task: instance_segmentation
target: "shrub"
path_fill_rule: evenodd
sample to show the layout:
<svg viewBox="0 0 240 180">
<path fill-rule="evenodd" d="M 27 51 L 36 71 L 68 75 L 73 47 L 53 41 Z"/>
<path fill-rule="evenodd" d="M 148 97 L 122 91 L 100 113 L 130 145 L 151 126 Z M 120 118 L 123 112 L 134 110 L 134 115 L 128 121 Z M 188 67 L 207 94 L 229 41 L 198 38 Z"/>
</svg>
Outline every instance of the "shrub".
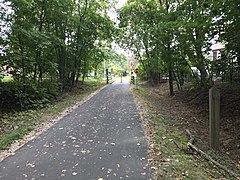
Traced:
<svg viewBox="0 0 240 180">
<path fill-rule="evenodd" d="M 0 108 L 5 110 L 12 109 L 25 109 L 43 107 L 45 106 L 51 101 L 52 97 L 53 97 L 57 95 L 57 91 L 55 86 L 48 85 L 40 87 L 34 84 L 35 83 L 30 83 L 26 84 L 17 82 L 7 82 L 5 83 L 0 83 Z"/>
</svg>

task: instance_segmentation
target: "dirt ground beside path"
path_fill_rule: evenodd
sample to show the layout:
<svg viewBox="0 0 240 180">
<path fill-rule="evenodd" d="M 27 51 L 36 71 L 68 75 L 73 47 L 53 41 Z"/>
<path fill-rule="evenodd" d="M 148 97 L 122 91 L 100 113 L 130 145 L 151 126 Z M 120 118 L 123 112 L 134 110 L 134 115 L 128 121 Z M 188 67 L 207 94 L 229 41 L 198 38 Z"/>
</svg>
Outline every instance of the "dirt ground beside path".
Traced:
<svg viewBox="0 0 240 180">
<path fill-rule="evenodd" d="M 223 84 L 221 83 L 214 86 L 220 90 L 221 101 L 220 110 L 221 108 L 220 139 L 220 152 L 225 155 L 226 155 L 236 163 L 236 165 L 240 167 L 240 110 L 240 85 L 228 84 Z M 208 135 L 208 119 L 209 113 L 208 109 L 209 97 L 209 87 L 202 87 L 194 88 L 187 86 L 183 93 L 177 93 L 175 97 L 169 99 L 172 104 L 171 106 L 177 115 L 184 118 L 185 127 L 189 127 L 193 131 L 197 138 L 202 139 L 202 145 L 207 149 Z"/>
<path fill-rule="evenodd" d="M 148 89 L 150 93 L 146 96 L 152 97 L 151 104 L 152 106 L 156 107 L 157 110 L 153 116 L 163 115 L 171 117 L 171 119 L 175 119 L 170 122 L 174 127 L 178 128 L 181 132 L 185 133 L 187 128 L 193 134 L 196 140 L 195 145 L 202 150 L 214 156 L 216 154 L 210 150 L 208 146 L 208 99 L 209 87 L 194 87 L 191 85 L 185 85 L 183 92 L 176 92 L 175 96 L 171 97 L 169 95 L 168 83 L 153 87 L 148 83 L 143 83 L 142 87 Z M 240 98 L 240 85 L 228 84 L 221 83 L 214 85 L 220 90 L 221 98 L 221 115 L 220 134 L 221 142 L 220 146 L 220 151 L 217 156 L 221 158 L 220 160 L 222 164 L 228 166 L 228 168 L 233 170 L 239 174 L 240 170 Z"/>
</svg>

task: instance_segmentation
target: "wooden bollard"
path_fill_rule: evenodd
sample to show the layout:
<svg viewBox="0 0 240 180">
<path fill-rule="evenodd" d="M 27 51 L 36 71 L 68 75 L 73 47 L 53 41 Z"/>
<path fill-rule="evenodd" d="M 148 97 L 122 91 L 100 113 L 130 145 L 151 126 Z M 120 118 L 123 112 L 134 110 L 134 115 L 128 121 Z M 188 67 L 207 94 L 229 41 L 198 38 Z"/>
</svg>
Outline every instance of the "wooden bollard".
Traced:
<svg viewBox="0 0 240 180">
<path fill-rule="evenodd" d="M 209 136 L 210 148 L 215 149 L 213 150 L 218 150 L 219 148 L 220 143 L 219 142 L 219 133 L 220 115 L 220 93 L 218 89 L 216 88 L 211 88 L 209 91 Z"/>
</svg>

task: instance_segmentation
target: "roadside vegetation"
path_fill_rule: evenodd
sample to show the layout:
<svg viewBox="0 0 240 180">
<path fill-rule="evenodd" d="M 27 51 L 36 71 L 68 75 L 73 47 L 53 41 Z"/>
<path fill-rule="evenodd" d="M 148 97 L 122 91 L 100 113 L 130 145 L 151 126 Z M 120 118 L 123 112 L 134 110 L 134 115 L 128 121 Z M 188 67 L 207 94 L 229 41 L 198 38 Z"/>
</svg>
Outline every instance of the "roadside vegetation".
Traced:
<svg viewBox="0 0 240 180">
<path fill-rule="evenodd" d="M 113 22 L 107 14 L 108 9 L 113 8 L 110 4 L 96 0 L 89 2 L 88 0 L 84 1 L 58 0 L 49 1 L 35 0 L 37 1 L 21 0 L 16 1 L 8 0 L 1 2 L 0 7 L 1 8 L 0 17 L 1 26 L 0 33 L 0 111 L 24 110 L 33 108 L 42 107 L 49 103 L 60 93 L 64 91 L 70 91 L 80 85 L 85 83 L 85 80 L 89 77 L 101 78 L 105 77 L 107 68 L 112 75 L 126 69 L 127 60 L 125 56 L 116 52 L 110 48 L 114 38 L 116 29 Z"/>
<path fill-rule="evenodd" d="M 106 12 L 114 6 L 112 4 L 96 0 L 91 1 L 86 0 L 82 1 L 62 0 L 63 1 L 53 0 L 49 1 L 45 0 L 5 0 L 0 2 L 0 20 L 1 24 L 0 33 L 0 149 L 4 149 L 9 144 L 15 140 L 22 137 L 44 121 L 47 121 L 48 117 L 54 116 L 66 108 L 81 100 L 86 95 L 103 85 L 102 79 L 106 76 L 106 69 L 109 69 L 110 74 L 114 75 L 122 71 L 126 71 L 127 61 L 125 56 L 112 50 L 111 45 L 114 39 L 116 29 L 113 22 Z"/>
<path fill-rule="evenodd" d="M 208 148 L 208 144 L 207 123 L 204 123 L 204 118 L 197 115 L 201 114 L 202 106 L 196 111 L 196 105 L 189 105 L 185 100 L 180 98 L 182 96 L 169 97 L 168 90 L 168 86 L 166 83 L 153 87 L 148 83 L 142 83 L 138 90 L 134 89 L 134 92 L 139 111 L 142 117 L 143 127 L 145 128 L 149 143 L 149 161 L 155 174 L 155 179 L 238 179 L 225 171 L 218 167 L 210 161 L 206 160 L 203 155 L 199 154 L 191 149 L 188 145 L 190 138 L 186 131 L 189 130 L 194 137 L 196 146 L 205 152 L 215 160 L 226 167 L 231 171 L 239 175 L 240 170 L 239 165 L 238 149 L 234 143 L 230 147 L 222 144 L 221 149 L 218 153 Z M 222 137 L 224 139 L 234 139 L 234 134 Z M 187 95 L 193 95 L 191 92 Z M 221 127 L 222 132 L 224 127 Z"/>
<path fill-rule="evenodd" d="M 239 149 L 240 139 L 239 131 L 240 123 L 239 119 L 240 115 L 239 83 L 240 77 L 240 44 L 239 37 L 240 33 L 239 18 L 240 14 L 239 7 L 240 5 L 238 0 L 218 0 L 220 1 L 208 0 L 203 1 L 197 0 L 174 1 L 166 0 L 151 0 L 147 1 L 143 0 L 130 0 L 118 11 L 120 22 L 119 21 L 118 42 L 125 48 L 131 51 L 138 61 L 138 65 L 133 68 L 138 68 L 140 73 L 137 75 L 140 79 L 148 82 L 147 89 L 140 89 L 138 93 L 142 96 L 147 98 L 148 103 L 141 105 L 148 109 L 151 107 L 148 114 L 150 120 L 150 125 L 154 133 L 156 145 L 160 147 L 160 153 L 166 152 L 167 156 L 170 156 L 170 160 L 158 163 L 158 165 L 167 164 L 172 164 L 163 171 L 164 165 L 159 167 L 160 173 L 159 178 L 174 179 L 195 179 L 234 178 L 227 175 L 222 175 L 218 172 L 214 173 L 211 169 L 201 169 L 202 165 L 201 160 L 194 167 L 191 162 L 189 167 L 179 166 L 183 161 L 186 166 L 188 163 L 188 158 L 194 158 L 193 162 L 200 157 L 191 152 L 188 156 L 184 151 L 189 138 L 186 135 L 186 128 L 196 137 L 196 146 L 209 154 L 234 171 L 239 175 Z M 220 147 L 219 151 L 215 152 L 209 148 L 208 137 L 209 117 L 208 113 L 209 97 L 209 90 L 213 87 L 220 91 L 220 106 L 221 111 L 220 122 Z M 171 174 L 171 170 L 176 170 L 176 174 Z M 184 168 L 188 173 L 189 177 L 187 177 Z M 225 157 L 223 160 L 218 157 Z M 180 155 L 184 158 L 179 159 Z"/>
<path fill-rule="evenodd" d="M 213 85 L 216 80 L 224 82 L 239 83 L 240 75 L 240 42 L 238 41 L 240 33 L 239 19 L 240 13 L 238 0 L 218 0 L 220 1 L 208 0 L 203 1 L 197 0 L 176 1 L 164 0 L 148 0 L 129 0 L 119 11 L 120 22 L 118 28 L 118 42 L 125 48 L 132 51 L 139 63 L 140 75 L 143 79 L 150 81 L 153 86 L 167 79 L 169 83 L 169 95 L 175 95 L 174 84 L 175 81 L 179 90 L 182 90 L 183 84 L 191 80 L 194 84 L 204 86 Z M 214 49 L 212 45 L 223 45 Z"/>
<path fill-rule="evenodd" d="M 75 87 L 72 91 L 65 91 L 61 93 L 53 99 L 50 103 L 46 104 L 42 107 L 33 108 L 26 110 L 17 110 L 13 111 L 1 112 L 0 119 L 0 150 L 4 150 L 7 146 L 11 144 L 16 140 L 21 139 L 25 135 L 34 130 L 41 127 L 41 125 L 48 122 L 58 118 L 61 114 L 63 112 L 67 110 L 67 112 L 71 110 L 72 107 L 86 98 L 90 94 L 100 88 L 107 83 L 101 79 L 97 79 L 91 78 L 92 79 L 87 79 L 83 85 L 79 85 Z"/>
<path fill-rule="evenodd" d="M 114 22 L 108 14 L 109 10 L 114 12 L 117 1 L 81 0 L 76 1 L 68 0 L 4 0 L 0 5 L 0 130 L 0 149 L 4 149 L 15 140 L 22 137 L 43 122 L 57 114 L 80 100 L 86 95 L 103 85 L 101 78 L 106 77 L 106 68 L 112 75 L 129 70 L 134 70 L 134 63 L 128 62 L 125 56 L 117 53 L 112 49 L 112 44 L 117 43 L 131 53 L 138 64 L 139 78 L 148 81 L 151 85 L 143 86 L 136 92 L 143 100 L 144 107 L 148 111 L 146 115 L 149 120 L 151 130 L 155 131 L 153 147 L 157 146 L 156 152 L 161 157 L 157 164 L 162 171 L 157 173 L 159 178 L 167 177 L 172 178 L 193 178 L 206 179 L 226 177 L 231 177 L 214 168 L 192 152 L 186 152 L 188 139 L 185 132 L 187 128 L 196 136 L 197 144 L 205 151 L 212 153 L 208 148 L 207 139 L 208 90 L 214 86 L 221 91 L 221 150 L 215 154 L 217 159 L 225 154 L 229 157 L 230 161 L 224 161 L 228 167 L 228 162 L 234 161 L 233 170 L 239 171 L 240 157 L 239 153 L 240 145 L 239 122 L 240 112 L 239 86 L 240 78 L 240 36 L 239 9 L 240 5 L 238 0 L 183 0 L 176 1 L 164 0 L 128 0 L 122 8 L 117 10 L 118 21 Z M 224 48 L 212 50 L 212 44 L 222 43 Z M 94 80 L 90 82 L 87 77 L 94 76 Z M 154 161 L 159 157 L 153 157 Z"/>
</svg>

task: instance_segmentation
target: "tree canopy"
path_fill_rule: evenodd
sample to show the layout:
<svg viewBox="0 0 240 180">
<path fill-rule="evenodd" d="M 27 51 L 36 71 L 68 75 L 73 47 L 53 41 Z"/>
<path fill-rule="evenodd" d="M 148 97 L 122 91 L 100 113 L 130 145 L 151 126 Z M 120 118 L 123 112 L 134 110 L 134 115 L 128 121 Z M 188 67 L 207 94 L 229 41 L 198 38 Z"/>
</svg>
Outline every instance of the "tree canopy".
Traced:
<svg viewBox="0 0 240 180">
<path fill-rule="evenodd" d="M 217 1 L 209 0 L 202 1 L 198 0 L 180 0 L 176 1 L 168 0 L 128 0 L 123 7 L 118 10 L 119 22 L 116 26 L 107 13 L 117 2 L 108 0 L 101 1 L 95 0 L 54 0 L 50 1 L 44 0 L 2 0 L 1 7 L 1 36 L 0 41 L 1 53 L 1 67 L 9 68 L 15 80 L 24 83 L 33 83 L 41 87 L 45 79 L 62 86 L 75 86 L 80 80 L 83 82 L 89 70 L 98 70 L 104 60 L 111 58 L 121 59 L 121 56 L 115 56 L 111 49 L 111 42 L 115 41 L 127 50 L 131 50 L 140 63 L 143 78 L 150 79 L 153 84 L 159 83 L 164 76 L 169 80 L 170 94 L 173 95 L 173 82 L 175 79 L 180 90 L 186 80 L 193 76 L 195 83 L 206 84 L 211 82 L 214 76 L 221 76 L 223 80 L 232 81 L 239 79 L 240 73 L 240 61 L 239 26 L 240 6 L 238 0 L 221 0 Z M 225 44 L 225 50 L 221 52 L 221 61 L 211 62 L 211 47 L 213 40 Z M 198 71 L 193 71 L 194 66 Z"/>
<path fill-rule="evenodd" d="M 79 0 L 75 1 L 69 0 L 54 0 L 50 1 L 44 0 L 4 0 L 5 6 L 1 14 L 2 21 L 8 23 L 10 27 L 6 34 L 7 38 L 1 41 L 5 51 L 4 61 L 1 61 L 1 64 L 12 68 L 13 77 L 23 82 L 32 81 L 37 81 L 40 85 L 44 78 L 56 79 L 56 82 L 60 82 L 63 86 L 68 85 L 74 86 L 78 81 L 80 76 L 84 79 L 87 72 L 90 67 L 100 61 L 103 61 L 103 56 L 99 56 L 95 58 L 96 53 L 105 53 L 104 48 L 107 48 L 113 40 L 115 30 L 113 22 L 107 14 L 107 10 L 109 5 L 108 1 L 86 0 Z M 13 11 L 8 16 L 4 16 L 10 9 Z"/>
<path fill-rule="evenodd" d="M 213 75 L 219 74 L 219 68 L 217 71 L 215 66 L 223 66 L 223 60 L 225 64 L 220 74 L 225 75 L 225 80 L 229 80 L 238 79 L 240 70 L 239 50 L 240 44 L 238 40 L 239 34 L 239 9 L 240 5 L 237 0 L 233 0 L 229 1 L 225 0 L 216 1 L 210 0 L 201 1 L 197 0 L 177 1 L 165 0 L 167 1 L 145 0 L 128 0 L 124 7 L 119 10 L 119 42 L 124 47 L 132 50 L 135 56 L 140 62 L 141 66 L 144 71 L 143 75 L 150 79 L 154 83 L 160 82 L 161 76 L 167 76 L 169 80 L 170 90 L 170 95 L 174 94 L 172 82 L 175 78 L 180 89 L 184 82 L 184 80 L 190 76 L 195 77 L 195 81 L 200 83 L 205 84 L 212 80 Z M 221 56 L 222 60 L 217 62 L 210 62 L 211 58 L 210 55 L 212 42 L 217 39 L 218 42 L 224 43 L 226 47 Z M 226 59 L 237 56 L 238 66 L 235 65 L 235 74 L 231 78 L 227 78 L 232 72 L 231 65 L 234 61 L 230 62 Z M 196 67 L 199 73 L 193 72 L 192 67 Z M 226 53 L 228 58 L 224 59 Z"/>
<path fill-rule="evenodd" d="M 111 48 L 116 32 L 115 25 L 108 13 L 109 9 L 112 9 L 115 2 L 106 0 L 102 1 L 96 0 L 7 0 L 1 0 L 0 23 L 1 30 L 0 47 L 0 82 L 3 77 L 3 73 L 8 72 L 14 80 L 15 88 L 13 89 L 7 85 L 2 83 L 0 89 L 4 98 L 4 93 L 11 91 L 18 100 L 20 100 L 27 96 L 32 96 L 40 98 L 49 97 L 49 95 L 56 95 L 57 92 L 67 87 L 75 87 L 79 82 L 84 83 L 85 78 L 89 75 L 89 72 L 95 72 L 95 76 L 104 74 L 106 66 L 103 65 L 103 61 L 110 66 L 114 60 L 120 63 L 127 60 L 115 52 Z M 1 89 L 4 86 L 8 90 Z"/>
</svg>

